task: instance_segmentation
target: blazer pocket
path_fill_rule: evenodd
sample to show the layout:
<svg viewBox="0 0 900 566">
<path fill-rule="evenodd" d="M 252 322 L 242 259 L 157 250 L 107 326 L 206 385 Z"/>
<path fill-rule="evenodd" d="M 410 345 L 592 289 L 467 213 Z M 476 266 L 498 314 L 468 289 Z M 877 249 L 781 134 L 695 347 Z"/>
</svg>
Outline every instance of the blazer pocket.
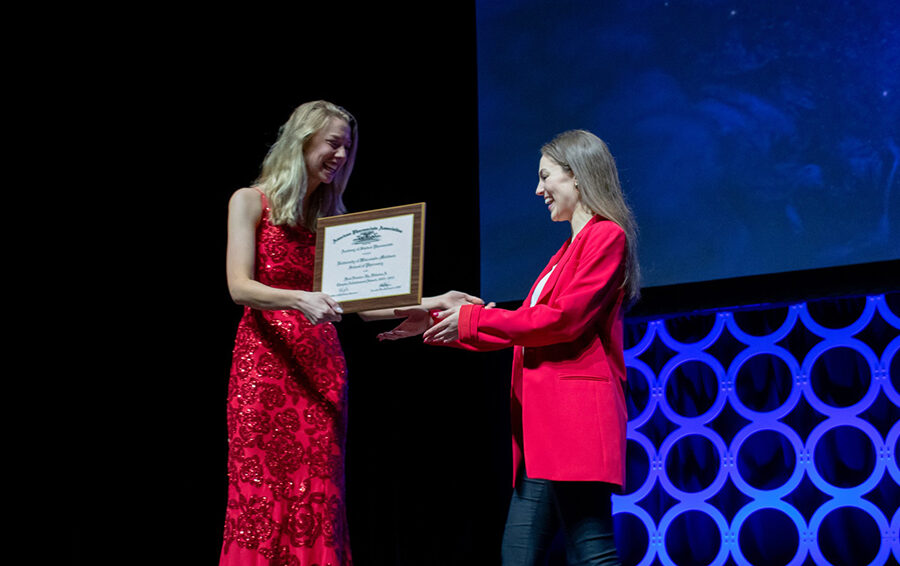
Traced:
<svg viewBox="0 0 900 566">
<path fill-rule="evenodd" d="M 560 375 L 559 378 L 561 380 L 574 380 L 589 381 L 593 381 L 610 382 L 610 376 L 602 376 L 580 375 Z"/>
</svg>

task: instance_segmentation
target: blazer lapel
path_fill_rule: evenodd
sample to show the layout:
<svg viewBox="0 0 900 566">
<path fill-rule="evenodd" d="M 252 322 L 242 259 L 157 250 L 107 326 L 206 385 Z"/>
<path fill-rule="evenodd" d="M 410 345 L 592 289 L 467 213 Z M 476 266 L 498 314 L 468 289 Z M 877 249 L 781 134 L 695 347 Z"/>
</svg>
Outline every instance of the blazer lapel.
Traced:
<svg viewBox="0 0 900 566">
<path fill-rule="evenodd" d="M 574 239 L 570 237 L 551 260 L 538 279 L 538 282 L 555 264 L 556 266 L 543 288 L 536 304 L 546 302 L 549 297 L 566 265 L 571 257 L 571 251 L 574 243 L 584 232 L 588 225 L 592 224 L 600 220 L 600 216 L 594 215 Z M 530 298 L 537 283 L 536 282 L 528 296 Z"/>
<path fill-rule="evenodd" d="M 531 302 L 531 298 L 540 280 L 558 263 L 559 259 L 565 252 L 569 245 L 568 239 L 557 252 L 552 257 L 536 279 L 523 301 L 523 306 L 529 306 Z M 545 285 L 541 293 L 541 297 L 545 296 L 550 284 L 550 280 L 553 280 L 558 274 L 559 269 L 555 269 L 553 274 Z"/>
</svg>

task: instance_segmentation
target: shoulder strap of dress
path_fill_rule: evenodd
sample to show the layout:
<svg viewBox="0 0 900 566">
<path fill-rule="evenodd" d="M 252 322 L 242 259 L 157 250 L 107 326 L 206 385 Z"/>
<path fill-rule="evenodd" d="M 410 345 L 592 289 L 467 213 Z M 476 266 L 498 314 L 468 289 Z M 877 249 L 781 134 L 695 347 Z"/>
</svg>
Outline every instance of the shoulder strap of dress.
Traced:
<svg viewBox="0 0 900 566">
<path fill-rule="evenodd" d="M 267 199 L 265 193 L 257 186 L 253 186 L 252 188 L 254 189 L 260 194 L 262 206 L 264 210 L 270 209 L 269 208 L 269 207 Z"/>
</svg>

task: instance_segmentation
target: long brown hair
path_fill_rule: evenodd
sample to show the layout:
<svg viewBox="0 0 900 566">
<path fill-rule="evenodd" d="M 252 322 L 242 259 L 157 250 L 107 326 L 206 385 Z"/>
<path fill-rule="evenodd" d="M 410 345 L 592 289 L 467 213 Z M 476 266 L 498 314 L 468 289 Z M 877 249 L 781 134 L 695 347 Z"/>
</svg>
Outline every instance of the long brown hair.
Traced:
<svg viewBox="0 0 900 566">
<path fill-rule="evenodd" d="M 570 130 L 560 134 L 541 148 L 541 153 L 551 159 L 574 176 L 577 181 L 582 204 L 589 209 L 591 213 L 613 222 L 622 228 L 626 237 L 626 252 L 625 277 L 622 286 L 631 302 L 636 301 L 640 295 L 640 269 L 637 252 L 637 224 L 621 188 L 615 161 L 605 142 L 591 132 L 584 130 Z"/>
</svg>

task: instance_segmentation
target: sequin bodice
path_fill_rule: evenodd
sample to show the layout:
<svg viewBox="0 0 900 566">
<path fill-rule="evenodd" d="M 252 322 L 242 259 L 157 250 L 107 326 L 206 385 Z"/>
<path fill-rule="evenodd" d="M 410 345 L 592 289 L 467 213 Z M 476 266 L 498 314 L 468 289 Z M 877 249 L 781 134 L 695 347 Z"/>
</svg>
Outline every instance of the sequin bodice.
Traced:
<svg viewBox="0 0 900 566">
<path fill-rule="evenodd" d="M 264 210 L 257 233 L 256 279 L 262 283 L 274 287 L 287 289 L 312 290 L 316 235 L 305 227 L 283 226 L 275 226 L 268 222 L 268 210 Z"/>
</svg>

